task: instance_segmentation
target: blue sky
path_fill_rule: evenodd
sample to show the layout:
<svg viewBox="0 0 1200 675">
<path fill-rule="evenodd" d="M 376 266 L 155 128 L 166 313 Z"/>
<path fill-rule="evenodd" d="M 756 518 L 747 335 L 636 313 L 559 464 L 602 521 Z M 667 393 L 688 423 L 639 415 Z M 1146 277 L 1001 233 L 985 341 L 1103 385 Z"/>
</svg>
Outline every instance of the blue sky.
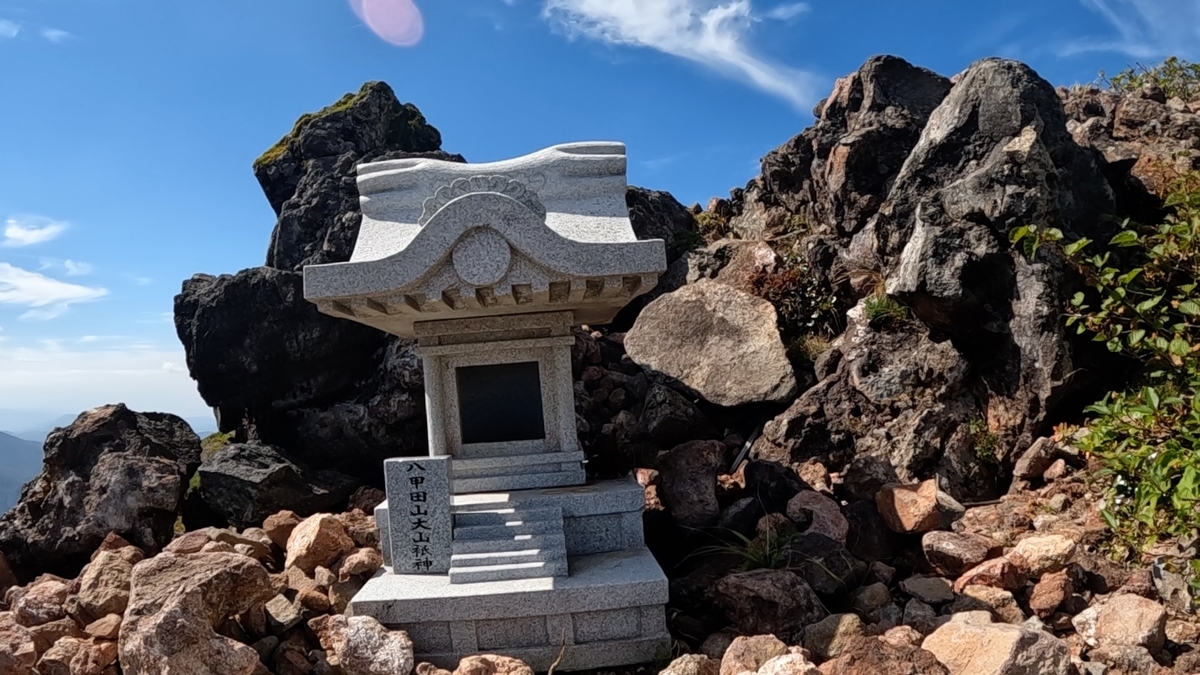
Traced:
<svg viewBox="0 0 1200 675">
<path fill-rule="evenodd" d="M 254 158 L 287 131 L 299 114 L 320 108 L 371 79 L 385 80 L 442 131 L 445 148 L 475 161 L 498 160 L 571 140 L 619 140 L 628 143 L 630 183 L 670 191 L 686 204 L 724 195 L 756 174 L 758 158 L 811 123 L 811 106 L 872 54 L 892 53 L 950 76 L 980 57 L 996 55 L 1024 60 L 1057 85 L 1092 81 L 1098 72 L 1171 54 L 1196 59 L 1200 35 L 1200 0 L 821 1 L 741 0 L 218 0 L 199 2 L 150 0 L 0 0 L 0 323 L 0 407 L 56 415 L 110 402 L 194 416 L 207 412 L 187 374 L 169 315 L 181 281 L 196 272 L 229 273 L 262 263 L 274 217 L 249 168 Z"/>
</svg>

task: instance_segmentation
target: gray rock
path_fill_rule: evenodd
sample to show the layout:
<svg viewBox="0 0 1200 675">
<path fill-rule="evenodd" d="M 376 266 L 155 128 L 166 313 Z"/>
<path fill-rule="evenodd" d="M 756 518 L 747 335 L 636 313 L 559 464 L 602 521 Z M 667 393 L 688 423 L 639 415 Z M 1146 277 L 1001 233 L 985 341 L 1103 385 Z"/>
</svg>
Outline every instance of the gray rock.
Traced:
<svg viewBox="0 0 1200 675">
<path fill-rule="evenodd" d="M 832 539 L 816 533 L 803 533 L 791 540 L 787 548 L 787 556 L 789 568 L 795 570 L 817 593 L 826 598 L 836 598 L 849 590 L 857 588 L 865 577 L 868 568 L 867 564 L 851 555 L 844 546 Z"/>
<path fill-rule="evenodd" d="M 292 511 L 303 517 L 319 511 L 341 510 L 349 496 L 360 483 L 355 479 L 337 472 L 309 468 L 291 461 L 276 447 L 248 444 L 229 444 L 205 460 L 199 468 L 200 483 L 199 496 L 211 510 L 220 514 L 229 525 L 242 529 L 260 524 L 268 517 L 282 510 Z"/>
<path fill-rule="evenodd" d="M 860 618 L 855 614 L 835 614 L 808 626 L 804 629 L 803 646 L 814 656 L 822 660 L 837 657 L 852 639 L 863 635 L 863 624 Z"/>
<path fill-rule="evenodd" d="M 651 441 L 663 447 L 673 447 L 690 440 L 716 438 L 717 431 L 712 424 L 691 401 L 672 389 L 660 384 L 652 385 L 646 394 L 643 410 L 638 422 L 638 431 L 648 436 Z"/>
<path fill-rule="evenodd" d="M 52 572 L 73 579 L 106 537 L 113 532 L 145 551 L 155 553 L 172 539 L 176 518 L 188 479 L 200 462 L 200 440 L 184 420 L 171 414 L 137 413 L 118 403 L 83 412 L 72 424 L 51 433 L 46 440 L 44 469 L 22 492 L 20 503 L 0 517 L 0 549 L 19 578 L 28 579 L 39 573 Z"/>
<path fill-rule="evenodd" d="M 788 401 L 796 392 L 796 380 L 779 335 L 775 309 L 767 301 L 710 280 L 702 280 L 656 299 L 646 306 L 625 338 L 625 347 L 630 357 L 641 366 L 669 377 L 710 402 L 724 406 L 736 406 L 751 403 Z"/>
</svg>

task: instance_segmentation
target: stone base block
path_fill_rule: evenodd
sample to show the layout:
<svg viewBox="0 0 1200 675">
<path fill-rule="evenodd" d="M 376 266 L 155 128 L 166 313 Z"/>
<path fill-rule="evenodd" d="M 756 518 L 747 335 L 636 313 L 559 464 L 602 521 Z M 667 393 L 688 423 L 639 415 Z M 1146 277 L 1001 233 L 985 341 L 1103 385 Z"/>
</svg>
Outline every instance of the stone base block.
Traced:
<svg viewBox="0 0 1200 675">
<path fill-rule="evenodd" d="M 671 641 L 666 628 L 664 608 L 668 595 L 667 579 L 649 551 L 644 547 L 569 558 L 569 576 L 452 585 L 446 575 L 396 575 L 385 569 L 366 584 L 350 603 L 348 613 L 373 616 L 388 627 L 406 630 L 414 643 L 417 658 L 451 670 L 464 655 L 498 653 L 523 659 L 537 671 L 545 671 L 562 654 L 559 670 L 581 670 L 650 662 L 665 654 Z"/>
</svg>

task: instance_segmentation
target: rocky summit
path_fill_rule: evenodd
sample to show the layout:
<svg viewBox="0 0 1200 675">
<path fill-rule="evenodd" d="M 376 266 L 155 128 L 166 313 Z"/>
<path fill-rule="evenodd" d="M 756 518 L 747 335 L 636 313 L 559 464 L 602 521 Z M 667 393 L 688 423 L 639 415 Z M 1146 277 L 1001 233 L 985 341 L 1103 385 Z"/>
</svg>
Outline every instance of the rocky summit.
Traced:
<svg viewBox="0 0 1200 675">
<path fill-rule="evenodd" d="M 657 662 L 620 671 L 677 675 L 1067 675 L 1200 673 L 1200 623 L 1193 611 L 1195 539 L 1179 528 L 1137 548 L 1111 509 L 1136 492 L 1119 490 L 1085 432 L 1085 407 L 1141 381 L 1147 368 L 1119 348 L 1151 337 L 1097 336 L 1063 321 L 1066 308 L 1087 305 L 1096 280 L 1071 263 L 1070 242 L 1124 242 L 1120 222 L 1170 223 L 1172 182 L 1200 169 L 1200 105 L 1155 85 L 1056 88 L 1023 63 L 988 58 L 949 78 L 891 56 L 879 56 L 840 80 L 813 111 L 814 123 L 762 158 L 761 173 L 725 198 L 687 208 L 665 192 L 629 187 L 625 201 L 636 237 L 663 240 L 667 269 L 607 325 L 576 327 L 553 337 L 569 344 L 575 430 L 590 478 L 637 478 L 646 544 L 668 578 L 666 622 L 674 647 Z M 304 298 L 304 267 L 349 261 L 363 221 L 355 167 L 389 160 L 466 160 L 441 148 L 441 133 L 384 83 L 374 82 L 298 122 L 252 169 L 277 217 L 263 266 L 224 276 L 194 275 L 175 298 L 175 327 L 200 394 L 218 414 L 220 433 L 201 441 L 180 418 L 113 405 L 87 411 L 46 439 L 44 468 L 0 522 L 0 673 L 7 675 L 445 675 L 450 669 L 415 658 L 462 628 L 447 621 L 443 637 L 355 615 L 346 608 L 391 555 L 375 510 L 384 499 L 384 459 L 427 454 L 425 375 L 415 342 L 324 313 Z M 491 623 L 477 634 L 479 653 L 460 660 L 453 675 L 531 675 L 531 667 L 512 655 L 487 653 L 487 630 L 511 640 L 519 628 Z M 599 625 L 562 633 L 582 644 Z M 463 346 L 439 335 L 446 354 Z M 1192 346 L 1171 351 L 1182 364 Z"/>
</svg>

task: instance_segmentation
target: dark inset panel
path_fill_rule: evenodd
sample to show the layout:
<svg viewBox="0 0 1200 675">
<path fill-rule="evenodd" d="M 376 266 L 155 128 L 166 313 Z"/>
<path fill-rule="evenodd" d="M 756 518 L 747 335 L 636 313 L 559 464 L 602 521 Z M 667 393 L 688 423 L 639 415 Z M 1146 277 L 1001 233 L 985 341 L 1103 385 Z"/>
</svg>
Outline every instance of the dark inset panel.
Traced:
<svg viewBox="0 0 1200 675">
<path fill-rule="evenodd" d="M 459 405 L 460 428 L 463 444 L 504 442 L 541 439 L 545 437 L 544 416 L 538 362 L 523 362 L 519 363 L 460 367 L 455 370 Z"/>
</svg>

